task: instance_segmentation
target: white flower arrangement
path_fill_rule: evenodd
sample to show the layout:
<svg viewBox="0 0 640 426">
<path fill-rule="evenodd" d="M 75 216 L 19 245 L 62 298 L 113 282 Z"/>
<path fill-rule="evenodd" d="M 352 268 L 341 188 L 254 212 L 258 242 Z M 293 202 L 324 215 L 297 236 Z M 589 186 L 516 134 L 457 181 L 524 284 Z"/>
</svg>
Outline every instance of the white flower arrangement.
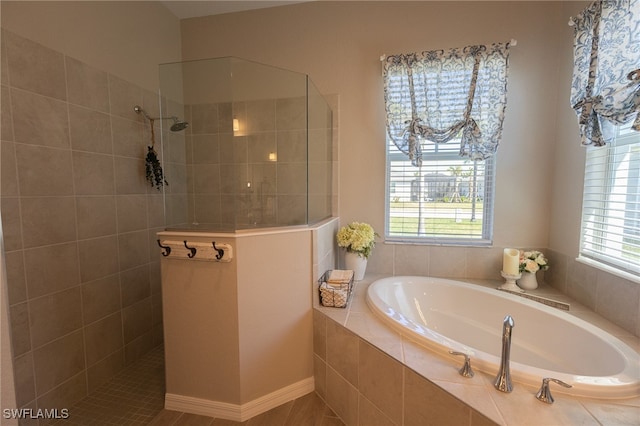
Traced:
<svg viewBox="0 0 640 426">
<path fill-rule="evenodd" d="M 547 270 L 549 267 L 548 261 L 542 252 L 533 250 L 534 251 L 522 251 L 521 249 L 519 259 L 519 272 L 526 272 L 535 273 L 539 270 Z"/>
<path fill-rule="evenodd" d="M 372 226 L 366 223 L 353 222 L 343 227 L 338 231 L 336 238 L 339 247 L 346 248 L 347 251 L 356 253 L 361 257 L 368 258 L 375 245 L 375 241 L 374 240 L 377 235 Z"/>
</svg>

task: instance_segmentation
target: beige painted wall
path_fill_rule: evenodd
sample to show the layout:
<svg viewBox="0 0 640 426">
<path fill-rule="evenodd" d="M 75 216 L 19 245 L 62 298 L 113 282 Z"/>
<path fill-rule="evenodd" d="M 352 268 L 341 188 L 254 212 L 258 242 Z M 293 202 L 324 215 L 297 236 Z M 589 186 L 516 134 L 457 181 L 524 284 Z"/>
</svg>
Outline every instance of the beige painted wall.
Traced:
<svg viewBox="0 0 640 426">
<path fill-rule="evenodd" d="M 380 55 L 518 39 L 518 45 L 511 50 L 509 91 L 503 141 L 498 153 L 494 246 L 547 247 L 553 184 L 556 108 L 559 95 L 557 49 L 571 46 L 572 40 L 567 37 L 567 17 L 559 2 L 313 2 L 257 11 L 182 20 L 183 59 L 187 60 L 232 55 L 308 74 L 322 93 L 340 95 L 340 171 L 340 217 L 343 222 L 354 220 L 367 221 L 382 233 L 384 226 L 385 157 L 384 110 Z M 375 258 L 390 249 L 379 243 L 370 267 L 387 272 Z M 569 228 L 577 226 L 572 220 Z"/>
<path fill-rule="evenodd" d="M 311 379 L 313 375 L 312 346 L 312 301 L 310 281 L 312 274 L 312 229 L 299 229 L 295 231 L 256 235 L 241 235 L 225 238 L 187 234 L 165 238 L 206 244 L 214 241 L 229 244 L 234 248 L 231 263 L 177 259 L 173 254 L 161 260 L 163 283 L 163 299 L 167 393 L 172 401 L 178 398 L 198 398 L 212 404 L 227 403 L 245 411 L 258 399 Z"/>
<path fill-rule="evenodd" d="M 134 83 L 148 90 L 158 91 L 158 64 L 180 60 L 180 39 L 179 20 L 158 2 L 142 1 L 28 1 L 3 1 L 1 5 L 2 27 L 90 65 Z"/>
<path fill-rule="evenodd" d="M 573 47 L 571 43 L 563 43 L 558 46 L 558 68 L 559 72 L 558 91 L 558 103 L 555 127 L 554 166 L 550 192 L 552 196 L 552 208 L 549 215 L 551 219 L 549 225 L 549 247 L 556 251 L 572 257 L 577 257 L 579 248 L 584 166 L 586 149 L 580 145 L 576 114 L 570 106 L 569 100 L 573 67 Z M 563 17 L 576 16 L 589 2 L 564 2 L 561 11 Z M 563 24 L 561 34 L 563 40 L 573 40 L 573 28 Z"/>
<path fill-rule="evenodd" d="M 238 280 L 238 317 L 241 403 L 244 404 L 285 387 L 309 378 L 313 376 L 312 347 L 312 302 L 310 282 L 312 271 L 311 231 L 295 232 L 256 236 L 236 239 Z"/>
<path fill-rule="evenodd" d="M 239 337 L 237 275 L 237 258 L 230 263 L 177 259 L 169 257 L 161 259 L 163 283 L 163 314 L 164 328 L 166 393 L 236 404 L 240 401 L 240 382 Z M 191 242 L 209 242 L 203 239 L 185 236 Z M 215 239 L 223 243 L 232 243 L 235 247 L 235 241 Z"/>
</svg>

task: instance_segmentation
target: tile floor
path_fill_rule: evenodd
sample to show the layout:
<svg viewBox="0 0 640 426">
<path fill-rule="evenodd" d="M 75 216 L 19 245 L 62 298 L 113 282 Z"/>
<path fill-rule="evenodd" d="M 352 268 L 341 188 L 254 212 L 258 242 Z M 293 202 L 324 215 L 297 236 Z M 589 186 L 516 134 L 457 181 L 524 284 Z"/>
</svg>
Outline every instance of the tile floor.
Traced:
<svg viewBox="0 0 640 426">
<path fill-rule="evenodd" d="M 283 404 L 244 422 L 240 422 L 173 411 L 164 410 L 149 424 L 155 426 L 234 426 L 238 425 L 249 426 L 344 426 L 344 424 L 328 406 L 314 392 Z"/>
<path fill-rule="evenodd" d="M 345 425 L 315 392 L 286 403 L 244 422 L 238 422 L 163 409 L 164 403 L 164 356 L 163 347 L 159 346 L 134 364 L 124 369 L 110 381 L 69 409 L 69 418 L 53 422 L 57 426 L 75 425 L 82 426 L 144 425 L 165 426 L 230 426 L 234 425 L 255 426 L 341 426 Z"/>
<path fill-rule="evenodd" d="M 114 378 L 80 401 L 69 409 L 69 417 L 63 420 L 59 420 L 53 423 L 57 426 L 76 425 L 81 426 L 148 425 L 163 408 L 164 404 L 164 354 L 163 347 L 159 346 L 147 354 L 138 361 L 119 372 Z"/>
</svg>

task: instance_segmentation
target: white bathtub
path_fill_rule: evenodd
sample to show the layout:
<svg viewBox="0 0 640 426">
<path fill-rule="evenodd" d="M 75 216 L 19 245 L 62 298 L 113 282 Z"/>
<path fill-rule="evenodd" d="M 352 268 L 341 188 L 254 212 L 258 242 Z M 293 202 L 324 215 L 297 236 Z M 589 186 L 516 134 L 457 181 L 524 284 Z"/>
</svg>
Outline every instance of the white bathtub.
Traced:
<svg viewBox="0 0 640 426">
<path fill-rule="evenodd" d="M 448 354 L 449 350 L 461 351 L 470 355 L 472 367 L 496 375 L 500 361 L 502 324 L 506 314 L 513 316 L 515 324 L 512 335 L 511 354 L 511 374 L 513 381 L 539 387 L 542 377 L 554 377 L 574 386 L 568 389 L 560 386 L 552 386 L 552 392 L 602 398 L 620 398 L 638 396 L 640 389 L 640 355 L 620 340 L 604 331 L 561 310 L 490 288 L 439 278 L 402 276 L 381 279 L 372 283 L 367 292 L 367 301 L 372 310 L 398 331 L 434 351 L 452 357 L 452 363 L 462 363 Z"/>
</svg>

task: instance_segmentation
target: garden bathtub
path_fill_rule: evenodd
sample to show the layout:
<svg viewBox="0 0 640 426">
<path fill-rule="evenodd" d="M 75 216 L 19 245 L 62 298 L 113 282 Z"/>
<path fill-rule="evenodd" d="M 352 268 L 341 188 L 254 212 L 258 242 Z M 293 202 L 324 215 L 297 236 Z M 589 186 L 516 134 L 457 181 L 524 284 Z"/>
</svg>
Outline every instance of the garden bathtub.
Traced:
<svg viewBox="0 0 640 426">
<path fill-rule="evenodd" d="M 496 374 L 500 363 L 502 323 L 505 315 L 511 315 L 515 322 L 511 347 L 511 375 L 514 381 L 539 386 L 543 377 L 552 377 L 571 384 L 573 388 L 554 386 L 554 392 L 601 398 L 621 398 L 638 396 L 640 389 L 640 355 L 616 337 L 564 311 L 494 289 L 447 279 L 409 276 L 400 276 L 380 279 L 372 283 L 367 290 L 367 301 L 373 312 L 381 317 L 387 324 L 431 350 L 444 354 L 451 350 L 463 352 L 469 355 L 473 367 L 490 374 Z"/>
</svg>

